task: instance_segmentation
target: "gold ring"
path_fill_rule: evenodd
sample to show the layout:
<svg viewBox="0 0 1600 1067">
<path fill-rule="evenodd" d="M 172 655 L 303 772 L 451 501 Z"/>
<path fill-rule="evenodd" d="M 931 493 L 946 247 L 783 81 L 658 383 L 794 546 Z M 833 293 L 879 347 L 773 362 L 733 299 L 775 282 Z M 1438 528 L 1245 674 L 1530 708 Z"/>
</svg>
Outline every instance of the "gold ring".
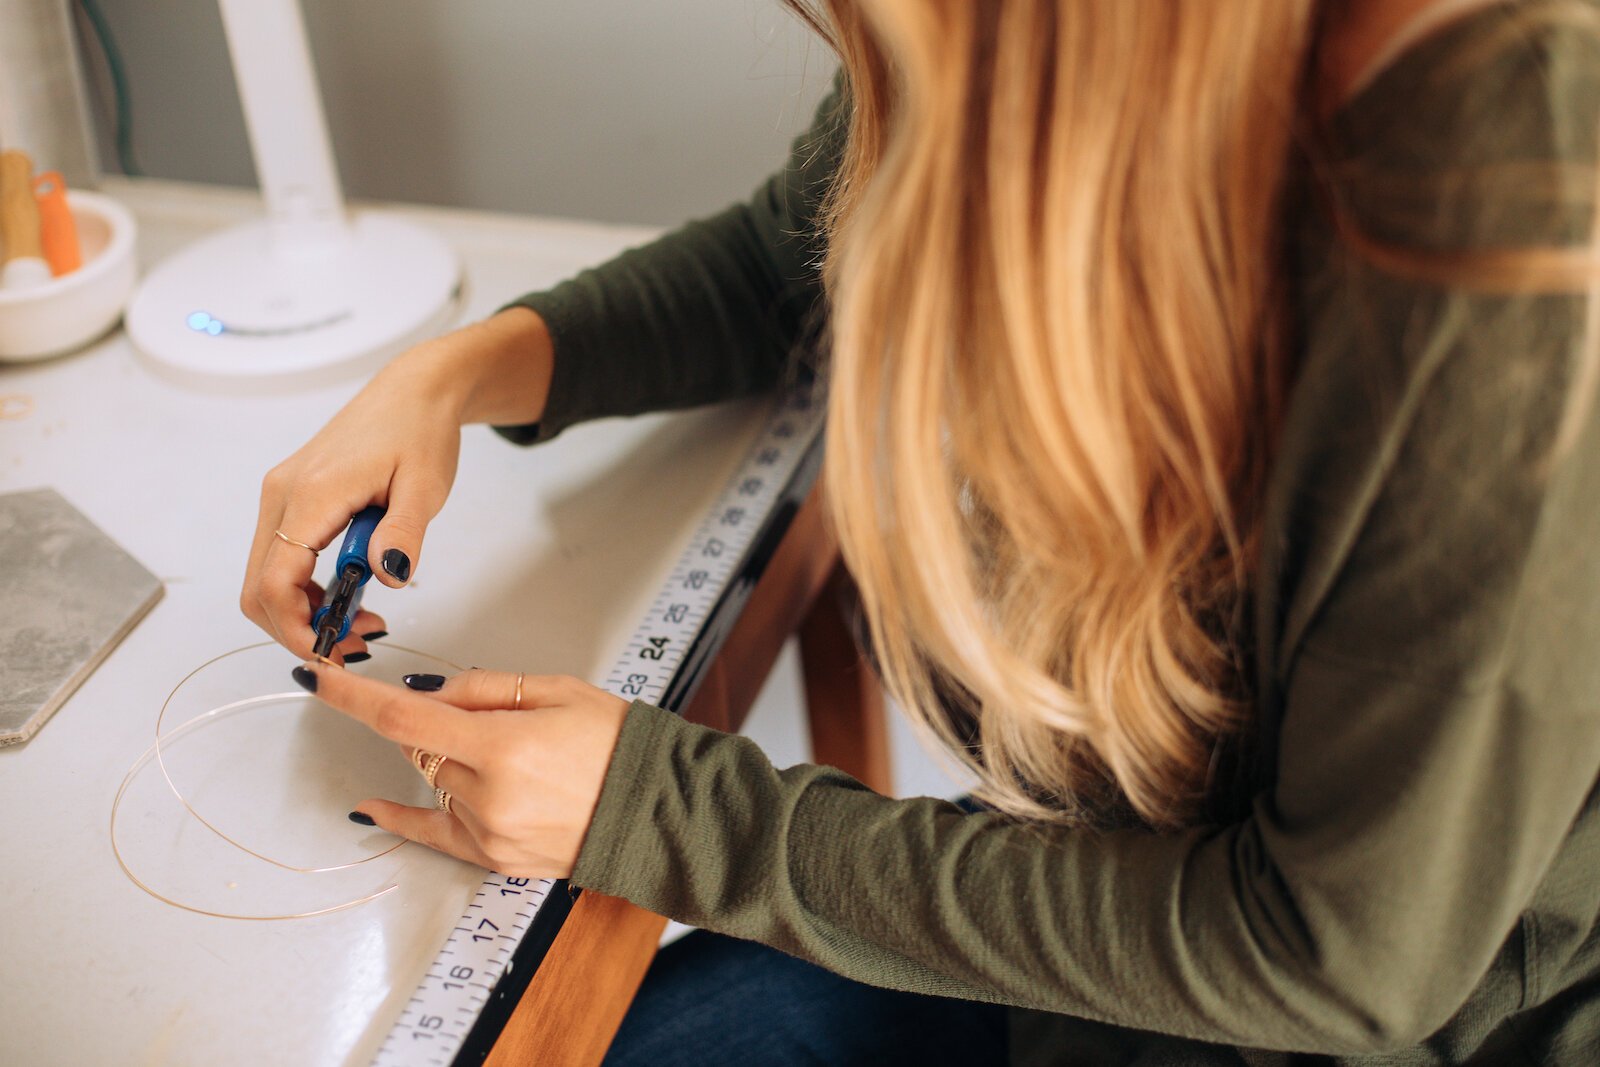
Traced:
<svg viewBox="0 0 1600 1067">
<path fill-rule="evenodd" d="M 279 529 L 275 529 L 274 534 L 277 538 L 290 545 L 306 549 L 311 552 L 315 559 L 320 555 L 320 550 L 310 545 L 287 536 Z"/>
<path fill-rule="evenodd" d="M 519 672 L 516 677 L 513 710 L 521 710 L 522 702 L 522 694 L 524 678 L 524 672 Z"/>
<path fill-rule="evenodd" d="M 420 773 L 426 774 L 426 765 L 433 758 L 433 754 L 419 748 L 413 750 L 411 756 L 411 761 L 416 770 Z"/>
<path fill-rule="evenodd" d="M 441 788 L 435 788 L 435 795 L 436 807 L 447 814 L 452 813 L 453 794 Z"/>
<path fill-rule="evenodd" d="M 423 772 L 425 780 L 430 788 L 437 788 L 435 782 L 438 772 L 449 757 L 441 754 L 436 754 L 431 756 Z"/>
</svg>

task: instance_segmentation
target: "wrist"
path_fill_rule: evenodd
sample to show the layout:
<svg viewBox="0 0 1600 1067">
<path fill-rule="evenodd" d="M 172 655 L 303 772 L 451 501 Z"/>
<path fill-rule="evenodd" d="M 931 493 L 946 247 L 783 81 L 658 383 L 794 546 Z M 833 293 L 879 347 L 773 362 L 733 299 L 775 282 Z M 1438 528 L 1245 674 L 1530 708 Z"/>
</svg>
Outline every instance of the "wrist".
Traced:
<svg viewBox="0 0 1600 1067">
<path fill-rule="evenodd" d="M 406 380 L 406 388 L 424 392 L 452 410 L 461 424 L 478 423 L 520 424 L 538 421 L 542 417 L 553 365 L 553 342 L 542 317 L 528 308 L 512 307 L 411 349 L 393 362 L 385 373 Z"/>
<path fill-rule="evenodd" d="M 462 422 L 516 425 L 537 422 L 542 418 L 548 396 L 554 363 L 553 340 L 543 317 L 528 307 L 512 306 L 475 325 L 481 337 L 480 373 L 472 378 L 473 383 L 461 410 Z"/>
</svg>

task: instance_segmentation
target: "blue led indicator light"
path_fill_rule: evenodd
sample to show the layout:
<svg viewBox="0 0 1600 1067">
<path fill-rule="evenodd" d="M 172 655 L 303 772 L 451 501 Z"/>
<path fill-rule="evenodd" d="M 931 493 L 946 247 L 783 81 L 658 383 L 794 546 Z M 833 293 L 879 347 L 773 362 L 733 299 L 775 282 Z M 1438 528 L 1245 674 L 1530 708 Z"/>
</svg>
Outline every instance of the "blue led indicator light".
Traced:
<svg viewBox="0 0 1600 1067">
<path fill-rule="evenodd" d="M 212 336 L 218 336 L 223 332 L 224 326 L 222 322 L 204 311 L 196 311 L 189 314 L 186 319 L 186 323 L 193 331 L 206 333 Z"/>
</svg>

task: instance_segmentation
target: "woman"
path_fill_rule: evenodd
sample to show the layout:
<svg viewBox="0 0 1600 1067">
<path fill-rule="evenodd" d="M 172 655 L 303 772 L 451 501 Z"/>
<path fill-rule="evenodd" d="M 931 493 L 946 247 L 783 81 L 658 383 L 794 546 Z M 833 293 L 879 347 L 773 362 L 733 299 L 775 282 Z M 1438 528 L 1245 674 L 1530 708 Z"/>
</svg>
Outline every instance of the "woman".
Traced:
<svg viewBox="0 0 1600 1067">
<path fill-rule="evenodd" d="M 775 771 L 754 747 L 565 678 L 528 679 L 517 715 L 469 715 L 514 706 L 513 675 L 474 670 L 424 697 L 306 662 L 301 684 L 400 743 L 443 754 L 454 815 L 368 801 L 357 816 L 506 873 L 561 876 L 712 931 L 659 961 L 612 1053 L 631 1062 L 773 1062 L 1278 1063 L 1592 1063 L 1600 1053 L 1600 554 L 1589 531 L 1600 500 L 1595 162 L 1600 113 L 1600 8 L 1594 1 L 838 0 L 825 17 L 846 76 L 785 171 L 745 204 L 402 356 L 267 482 L 242 605 L 296 654 L 308 655 L 311 555 L 277 535 L 325 545 L 358 507 L 388 505 L 372 553 L 401 586 L 452 483 L 461 423 L 498 422 L 515 441 L 544 440 L 582 418 L 702 402 L 769 387 L 826 311 L 830 507 L 885 682 L 902 704 L 975 768 L 983 809 L 879 797 L 823 767 Z"/>
</svg>

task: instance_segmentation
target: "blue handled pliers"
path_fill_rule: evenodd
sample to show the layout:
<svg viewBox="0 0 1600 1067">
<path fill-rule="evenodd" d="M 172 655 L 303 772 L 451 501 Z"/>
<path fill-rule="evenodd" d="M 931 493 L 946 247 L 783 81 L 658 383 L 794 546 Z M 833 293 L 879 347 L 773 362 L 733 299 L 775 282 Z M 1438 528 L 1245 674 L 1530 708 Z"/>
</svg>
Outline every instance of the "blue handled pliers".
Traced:
<svg viewBox="0 0 1600 1067">
<path fill-rule="evenodd" d="M 327 591 L 327 600 L 313 615 L 311 625 L 317 636 L 313 651 L 314 657 L 326 657 L 337 643 L 349 635 L 351 619 L 358 610 L 364 586 L 372 576 L 368 555 L 370 536 L 386 513 L 384 508 L 374 505 L 366 508 L 353 516 L 338 555 L 334 581 Z"/>
</svg>

